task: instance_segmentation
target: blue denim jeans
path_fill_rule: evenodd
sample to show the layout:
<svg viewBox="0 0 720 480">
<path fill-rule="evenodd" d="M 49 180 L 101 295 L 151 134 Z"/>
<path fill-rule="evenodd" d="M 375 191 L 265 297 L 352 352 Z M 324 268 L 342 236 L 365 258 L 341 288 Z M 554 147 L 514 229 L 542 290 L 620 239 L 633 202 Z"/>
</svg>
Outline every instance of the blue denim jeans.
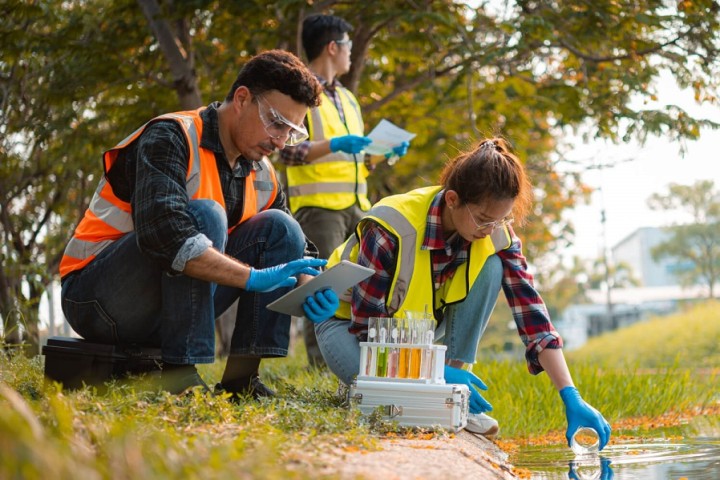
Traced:
<svg viewBox="0 0 720 480">
<path fill-rule="evenodd" d="M 68 321 L 75 331 L 87 340 L 115 344 L 137 344 L 161 347 L 164 361 L 180 364 L 213 363 L 215 350 L 215 318 L 238 299 L 239 305 L 231 346 L 231 353 L 269 357 L 286 356 L 289 342 L 290 316 L 266 310 L 265 306 L 288 291 L 287 287 L 264 293 L 254 293 L 185 276 L 168 274 L 147 258 L 138 248 L 135 233 L 131 232 L 105 249 L 89 265 L 65 279 L 62 286 L 62 309 Z M 305 246 L 304 235 L 298 223 L 290 216 L 279 210 L 267 210 L 259 213 L 238 227 L 228 236 L 226 213 L 215 201 L 195 200 L 189 203 L 188 212 L 199 230 L 211 240 L 215 248 L 251 266 L 263 268 L 302 258 Z"/>
<path fill-rule="evenodd" d="M 465 363 L 474 363 L 478 345 L 495 305 L 500 289 L 503 272 L 501 261 L 497 255 L 492 255 L 486 262 L 464 301 L 449 306 L 445 309 L 443 322 L 437 332 L 445 334 L 439 335 L 436 342 L 447 346 L 446 359 L 459 360 Z M 350 384 L 359 371 L 360 348 L 358 338 L 347 330 L 350 322 L 333 318 L 325 322 L 315 325 L 315 330 L 319 345 L 329 369 L 345 384 Z"/>
</svg>

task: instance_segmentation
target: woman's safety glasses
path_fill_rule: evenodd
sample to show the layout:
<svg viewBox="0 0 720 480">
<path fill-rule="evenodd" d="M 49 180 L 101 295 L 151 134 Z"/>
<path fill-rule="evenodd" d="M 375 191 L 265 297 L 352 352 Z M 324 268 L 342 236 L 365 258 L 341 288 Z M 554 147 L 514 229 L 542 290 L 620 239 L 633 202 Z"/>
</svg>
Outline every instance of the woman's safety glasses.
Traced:
<svg viewBox="0 0 720 480">
<path fill-rule="evenodd" d="M 477 231 L 480 231 L 488 229 L 494 230 L 513 223 L 515 219 L 511 216 L 509 216 L 500 220 L 496 221 L 480 223 L 477 222 L 472 212 L 469 208 L 467 202 L 465 205 L 469 215 L 476 228 Z"/>
</svg>

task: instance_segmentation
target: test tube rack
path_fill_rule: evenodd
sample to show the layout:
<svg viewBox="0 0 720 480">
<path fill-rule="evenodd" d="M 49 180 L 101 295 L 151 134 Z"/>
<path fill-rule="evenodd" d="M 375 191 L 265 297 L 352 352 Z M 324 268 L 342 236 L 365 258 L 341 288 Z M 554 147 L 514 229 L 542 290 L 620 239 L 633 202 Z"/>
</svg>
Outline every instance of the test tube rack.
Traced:
<svg viewBox="0 0 720 480">
<path fill-rule="evenodd" d="M 422 384 L 445 384 L 444 375 L 445 354 L 447 347 L 443 345 L 427 344 L 360 342 L 360 366 L 357 380 Z"/>
</svg>

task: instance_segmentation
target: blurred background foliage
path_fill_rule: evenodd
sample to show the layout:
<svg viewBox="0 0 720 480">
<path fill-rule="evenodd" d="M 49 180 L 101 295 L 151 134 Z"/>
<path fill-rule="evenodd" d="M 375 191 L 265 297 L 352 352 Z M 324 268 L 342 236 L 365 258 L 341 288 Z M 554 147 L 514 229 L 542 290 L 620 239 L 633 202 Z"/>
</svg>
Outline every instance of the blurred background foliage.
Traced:
<svg viewBox="0 0 720 480">
<path fill-rule="evenodd" d="M 56 279 L 59 259 L 76 223 L 82 216 L 102 172 L 100 154 L 154 115 L 198 106 L 224 98 L 239 69 L 253 55 L 270 48 L 285 48 L 301 56 L 299 27 L 305 15 L 322 12 L 344 16 L 353 26 L 352 69 L 341 81 L 359 96 L 368 130 L 384 117 L 417 134 L 408 155 L 394 166 L 381 165 L 370 180 L 373 199 L 435 182 L 445 161 L 487 135 L 506 136 L 526 164 L 536 188 L 536 207 L 527 226 L 519 230 L 529 260 L 550 269 L 557 266 L 557 252 L 573 241 L 573 226 L 563 218 L 563 211 L 584 200 L 591 192 L 576 174 L 563 173 L 556 166 L 573 146 L 564 143 L 563 136 L 572 131 L 620 142 L 660 135 L 674 139 L 697 138 L 702 127 L 718 127 L 671 105 L 648 109 L 648 102 L 656 100 L 654 83 L 661 72 L 670 72 L 681 87 L 693 88 L 697 102 L 717 105 L 718 4 L 714 1 L 610 0 L 579 0 L 571 2 L 511 1 L 392 0 L 362 2 L 298 0 L 3 0 L 0 4 L 0 214 L 1 235 L 0 312 L 8 330 L 35 342 L 39 300 L 49 281 Z"/>
</svg>

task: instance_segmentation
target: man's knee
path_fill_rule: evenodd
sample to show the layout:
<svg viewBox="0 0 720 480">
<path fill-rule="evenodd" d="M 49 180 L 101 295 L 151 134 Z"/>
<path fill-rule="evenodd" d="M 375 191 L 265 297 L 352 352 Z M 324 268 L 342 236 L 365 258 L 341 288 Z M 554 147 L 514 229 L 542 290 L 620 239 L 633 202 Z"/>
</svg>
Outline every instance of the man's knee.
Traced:
<svg viewBox="0 0 720 480">
<path fill-rule="evenodd" d="M 302 256 L 305 246 L 305 235 L 299 223 L 291 216 L 281 210 L 271 209 L 261 213 L 263 220 L 269 222 L 271 226 L 271 236 L 283 243 L 289 248 L 297 249 L 298 257 Z"/>
<path fill-rule="evenodd" d="M 227 239 L 228 222 L 226 213 L 223 207 L 216 201 L 207 199 L 191 200 L 188 205 L 188 209 L 199 231 L 207 236 L 213 243 L 216 248 L 224 250 Z"/>
</svg>

